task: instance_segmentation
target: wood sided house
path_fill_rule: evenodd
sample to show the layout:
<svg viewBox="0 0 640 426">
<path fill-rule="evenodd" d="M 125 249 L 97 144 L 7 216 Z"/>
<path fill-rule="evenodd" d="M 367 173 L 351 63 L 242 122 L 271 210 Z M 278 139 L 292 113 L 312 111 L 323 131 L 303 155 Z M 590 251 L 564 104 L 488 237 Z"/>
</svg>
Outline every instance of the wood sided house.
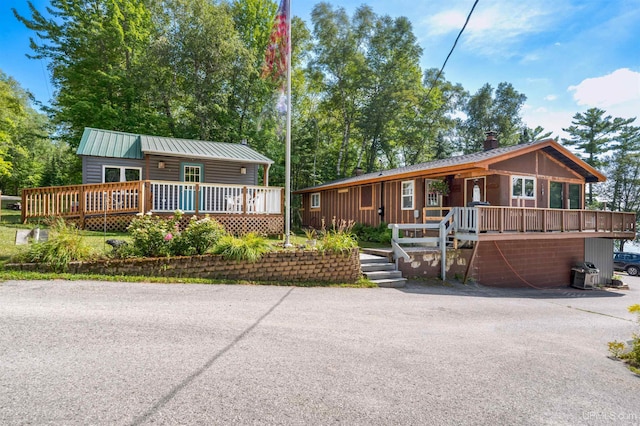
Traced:
<svg viewBox="0 0 640 426">
<path fill-rule="evenodd" d="M 351 177 L 296 191 L 302 198 L 302 226 L 319 227 L 323 218 L 329 220 L 333 217 L 376 226 L 384 222 L 393 228 L 393 247 L 398 266 L 405 276 L 437 275 L 438 268 L 442 277 L 448 272 L 472 277 L 482 284 L 502 286 L 555 286 L 569 283 L 571 267 L 579 262 L 590 261 L 600 268 L 599 283 L 609 283 L 613 274 L 612 255 L 614 239 L 633 239 L 636 234 L 636 216 L 632 213 L 586 210 L 584 197 L 586 184 L 604 181 L 603 175 L 552 139 L 500 148 L 494 135 L 489 133 L 482 152 L 393 169 L 364 174 L 357 173 Z M 432 246 L 410 249 L 406 245 Z"/>
<path fill-rule="evenodd" d="M 269 186 L 269 168 L 274 162 L 243 143 L 233 144 L 143 135 L 90 128 L 86 128 L 76 153 L 82 158 L 82 185 L 25 189 L 22 193 L 22 220 L 55 216 L 75 221 L 83 228 L 98 230 L 123 230 L 136 214 L 151 212 L 155 214 L 171 214 L 179 209 L 187 213 L 186 217 L 209 215 L 222 223 L 229 232 L 238 234 L 252 231 L 271 234 L 282 234 L 284 225 L 282 188 Z M 262 185 L 257 185 L 262 174 Z"/>
</svg>

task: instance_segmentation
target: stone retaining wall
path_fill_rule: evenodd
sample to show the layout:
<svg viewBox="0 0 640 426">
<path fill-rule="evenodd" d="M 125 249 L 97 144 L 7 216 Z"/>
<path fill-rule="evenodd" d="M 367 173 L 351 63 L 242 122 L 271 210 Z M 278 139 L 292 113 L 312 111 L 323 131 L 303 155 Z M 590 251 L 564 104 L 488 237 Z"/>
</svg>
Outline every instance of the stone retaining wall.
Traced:
<svg viewBox="0 0 640 426">
<path fill-rule="evenodd" d="M 302 282 L 328 282 L 355 283 L 360 277 L 360 265 L 358 249 L 354 249 L 350 254 L 321 253 L 316 250 L 292 251 L 278 251 L 265 254 L 257 263 L 242 261 L 228 261 L 217 255 L 204 255 L 200 256 L 111 260 L 88 262 L 71 262 L 67 272 L 78 274 L 97 274 L 117 276 L 145 276 L 243 280 L 259 281 Z M 25 271 L 50 272 L 50 268 L 42 264 L 14 264 L 6 265 L 6 269 L 17 269 Z"/>
</svg>

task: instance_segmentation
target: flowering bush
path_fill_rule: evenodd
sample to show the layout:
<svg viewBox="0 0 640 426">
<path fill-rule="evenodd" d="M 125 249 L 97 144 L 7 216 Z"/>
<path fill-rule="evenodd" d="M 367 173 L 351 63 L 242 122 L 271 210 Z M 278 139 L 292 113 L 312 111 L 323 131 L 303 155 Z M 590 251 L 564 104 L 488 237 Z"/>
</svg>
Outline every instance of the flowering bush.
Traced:
<svg viewBox="0 0 640 426">
<path fill-rule="evenodd" d="M 186 228 L 181 231 L 179 224 L 183 214 L 179 209 L 174 215 L 166 219 L 150 214 L 140 215 L 135 218 L 127 228 L 132 237 L 132 246 L 123 249 L 122 257 L 134 256 L 143 257 L 154 257 L 174 255 L 183 256 L 205 253 L 218 242 L 220 238 L 226 234 L 223 226 L 216 221 L 207 217 L 200 219 L 194 216 L 190 220 Z"/>
<path fill-rule="evenodd" d="M 175 214 L 167 219 L 152 215 L 150 212 L 143 215 L 139 215 L 131 221 L 131 223 L 127 229 L 131 233 L 133 249 L 132 250 L 134 255 L 144 257 L 152 257 L 167 256 L 173 254 L 172 246 L 172 242 L 174 238 L 174 233 L 179 233 L 179 222 L 183 214 L 179 209 Z"/>
<path fill-rule="evenodd" d="M 201 219 L 193 216 L 184 231 L 174 237 L 172 246 L 173 254 L 178 255 L 192 255 L 196 254 L 201 255 L 205 253 L 219 241 L 226 233 L 225 229 L 221 224 L 207 216 Z"/>
</svg>

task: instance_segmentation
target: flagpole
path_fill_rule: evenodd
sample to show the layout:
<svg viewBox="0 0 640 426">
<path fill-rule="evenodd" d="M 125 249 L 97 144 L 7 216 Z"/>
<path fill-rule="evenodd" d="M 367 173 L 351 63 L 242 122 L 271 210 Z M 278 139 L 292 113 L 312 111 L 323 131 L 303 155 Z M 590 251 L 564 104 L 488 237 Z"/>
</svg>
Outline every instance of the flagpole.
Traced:
<svg viewBox="0 0 640 426">
<path fill-rule="evenodd" d="M 286 0 L 289 4 L 286 10 L 287 34 L 287 49 L 286 62 L 287 74 L 286 72 L 287 86 L 286 131 L 285 156 L 285 240 L 284 244 L 286 248 L 292 245 L 290 241 L 291 206 L 291 184 L 290 180 L 291 170 L 291 86 L 291 46 L 292 42 L 291 37 L 291 0 Z"/>
</svg>

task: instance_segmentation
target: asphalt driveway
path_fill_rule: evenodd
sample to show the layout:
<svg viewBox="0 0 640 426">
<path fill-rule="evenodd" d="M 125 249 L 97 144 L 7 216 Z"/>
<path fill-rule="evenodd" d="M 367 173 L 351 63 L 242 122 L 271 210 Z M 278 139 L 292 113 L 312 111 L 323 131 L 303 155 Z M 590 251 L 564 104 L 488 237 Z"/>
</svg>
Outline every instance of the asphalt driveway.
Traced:
<svg viewBox="0 0 640 426">
<path fill-rule="evenodd" d="M 414 283 L 404 289 L 358 289 L 41 281 L 0 283 L 0 424 L 120 425 L 165 424 L 493 424 L 640 424 L 640 377 L 633 375 L 622 363 L 608 359 L 607 341 L 628 339 L 638 329 L 626 307 L 640 301 L 640 278 L 624 278 L 631 284 L 631 291 L 586 291 L 566 288 L 546 291 L 493 289 L 459 285 L 448 287 Z"/>
</svg>

